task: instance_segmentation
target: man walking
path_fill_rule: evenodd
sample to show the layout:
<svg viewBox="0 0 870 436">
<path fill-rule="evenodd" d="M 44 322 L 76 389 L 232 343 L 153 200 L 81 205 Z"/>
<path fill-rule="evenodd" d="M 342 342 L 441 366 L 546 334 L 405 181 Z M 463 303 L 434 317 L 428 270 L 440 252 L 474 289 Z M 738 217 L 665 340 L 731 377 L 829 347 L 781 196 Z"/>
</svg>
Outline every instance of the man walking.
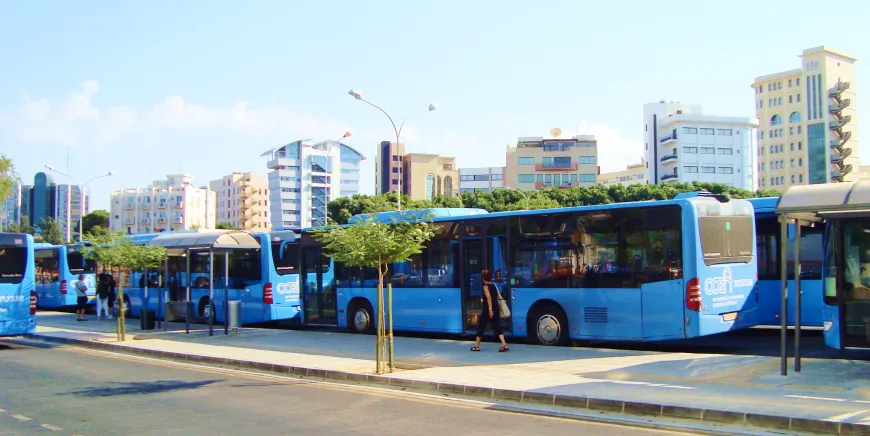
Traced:
<svg viewBox="0 0 870 436">
<path fill-rule="evenodd" d="M 77 321 L 86 321 L 85 316 L 87 305 L 87 295 L 86 293 L 88 289 L 85 283 L 83 274 L 78 274 L 78 280 L 75 285 L 75 287 L 77 298 L 77 306 L 76 311 L 77 317 Z"/>
</svg>

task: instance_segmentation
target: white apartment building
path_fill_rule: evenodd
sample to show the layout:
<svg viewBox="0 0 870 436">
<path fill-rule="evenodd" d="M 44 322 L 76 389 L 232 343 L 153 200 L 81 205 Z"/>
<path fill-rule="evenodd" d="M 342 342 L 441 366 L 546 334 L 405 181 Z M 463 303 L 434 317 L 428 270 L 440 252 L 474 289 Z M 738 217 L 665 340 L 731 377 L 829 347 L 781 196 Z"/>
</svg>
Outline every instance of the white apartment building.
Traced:
<svg viewBox="0 0 870 436">
<path fill-rule="evenodd" d="M 644 104 L 644 128 L 646 180 L 650 183 L 691 182 L 695 181 L 724 183 L 742 189 L 754 189 L 753 174 L 754 129 L 759 125 L 755 119 L 742 117 L 728 117 L 703 115 L 702 106 L 662 102 Z"/>
<path fill-rule="evenodd" d="M 627 165 L 626 169 L 607 173 L 599 174 L 598 183 L 605 186 L 618 185 L 628 186 L 634 184 L 646 184 L 645 174 L 646 176 L 646 163 L 642 161 L 642 162 L 635 164 Z"/>
<path fill-rule="evenodd" d="M 474 168 L 459 168 L 459 193 L 467 192 L 471 193 L 476 192 L 491 192 L 495 189 L 504 187 L 503 179 L 504 171 L 504 167 L 478 167 Z"/>
<path fill-rule="evenodd" d="M 859 176 L 858 97 L 856 90 L 855 58 L 849 54 L 823 46 L 803 50 L 800 56 L 802 64 L 800 68 L 759 77 L 753 82 L 756 113 L 760 123 L 758 134 L 758 183 L 760 188 L 783 191 L 792 185 L 815 184 L 858 180 Z"/>
<path fill-rule="evenodd" d="M 159 180 L 145 188 L 122 189 L 111 193 L 110 227 L 111 231 L 121 231 L 127 234 L 141 234 L 193 229 L 214 229 L 216 224 L 216 194 L 207 187 L 194 187 L 193 176 L 186 174 L 168 174 L 165 180 Z"/>
<path fill-rule="evenodd" d="M 220 179 L 209 182 L 210 189 L 216 193 L 216 223 L 227 223 L 235 227 L 248 231 L 268 231 L 271 227 L 269 216 L 269 192 L 266 174 L 249 172 L 245 173 L 235 172 Z"/>
<path fill-rule="evenodd" d="M 269 201 L 269 215 L 272 229 L 295 229 L 321 226 L 326 223 L 326 204 L 335 198 L 359 194 L 360 164 L 365 157 L 351 146 L 335 141 L 324 141 L 316 143 L 303 139 L 264 152 L 261 157 L 267 157 Z"/>
</svg>

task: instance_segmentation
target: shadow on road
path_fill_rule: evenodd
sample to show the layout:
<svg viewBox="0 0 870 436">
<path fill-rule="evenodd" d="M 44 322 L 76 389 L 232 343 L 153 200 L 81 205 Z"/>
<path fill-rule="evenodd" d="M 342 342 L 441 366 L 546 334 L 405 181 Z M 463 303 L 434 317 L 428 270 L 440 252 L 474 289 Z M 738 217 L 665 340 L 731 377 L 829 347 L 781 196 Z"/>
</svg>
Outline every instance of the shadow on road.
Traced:
<svg viewBox="0 0 870 436">
<path fill-rule="evenodd" d="M 183 390 L 197 389 L 217 382 L 220 380 L 210 380 L 190 382 L 175 380 L 157 380 L 159 381 L 141 382 L 113 382 L 110 386 L 100 387 L 94 387 L 68 393 L 67 395 L 74 395 L 84 397 L 105 397 L 121 395 L 135 395 L 152 394 Z"/>
</svg>

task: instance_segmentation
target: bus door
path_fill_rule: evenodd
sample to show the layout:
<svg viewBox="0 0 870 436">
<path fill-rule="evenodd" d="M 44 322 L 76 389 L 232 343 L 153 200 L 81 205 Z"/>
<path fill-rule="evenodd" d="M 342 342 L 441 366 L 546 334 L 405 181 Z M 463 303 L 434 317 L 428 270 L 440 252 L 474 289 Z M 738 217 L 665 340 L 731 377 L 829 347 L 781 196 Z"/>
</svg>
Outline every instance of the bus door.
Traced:
<svg viewBox="0 0 870 436">
<path fill-rule="evenodd" d="M 304 323 L 312 325 L 337 325 L 337 306 L 336 291 L 333 270 L 330 264 L 330 259 L 323 255 L 319 245 L 305 246 L 302 250 L 302 270 L 299 278 L 303 281 L 302 304 L 304 315 Z"/>
<path fill-rule="evenodd" d="M 473 225 L 461 222 L 460 245 L 461 256 L 459 260 L 460 272 L 460 284 L 462 295 L 464 326 L 465 332 L 475 331 L 482 306 L 480 299 L 482 294 L 482 287 L 481 272 L 484 267 L 484 253 L 482 229 L 480 225 Z"/>
<path fill-rule="evenodd" d="M 512 309 L 512 292 L 508 278 L 509 275 L 507 269 L 509 262 L 508 222 L 505 218 L 500 220 L 490 221 L 486 227 L 486 238 L 487 248 L 484 263 L 488 269 L 492 272 L 493 277 L 492 279 L 498 288 L 508 307 Z M 500 321 L 502 328 L 504 332 L 511 332 L 512 326 L 511 317 L 503 318 Z"/>
</svg>

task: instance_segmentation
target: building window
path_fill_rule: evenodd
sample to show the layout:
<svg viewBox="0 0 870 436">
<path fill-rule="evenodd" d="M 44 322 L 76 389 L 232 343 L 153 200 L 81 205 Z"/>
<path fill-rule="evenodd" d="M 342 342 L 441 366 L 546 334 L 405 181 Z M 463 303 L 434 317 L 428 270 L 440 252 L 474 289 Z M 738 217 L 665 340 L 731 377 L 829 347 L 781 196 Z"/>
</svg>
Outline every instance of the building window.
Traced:
<svg viewBox="0 0 870 436">
<path fill-rule="evenodd" d="M 701 171 L 699 172 L 704 173 L 708 173 L 710 174 L 715 173 L 715 167 L 705 166 L 701 166 L 700 169 Z"/>
<path fill-rule="evenodd" d="M 684 166 L 684 173 L 698 173 L 698 167 L 696 166 Z"/>
<path fill-rule="evenodd" d="M 579 174 L 579 181 L 582 182 L 595 182 L 596 180 L 596 174 Z"/>
<path fill-rule="evenodd" d="M 577 161 L 581 164 L 595 164 L 595 156 L 580 156 Z"/>
<path fill-rule="evenodd" d="M 764 131 L 760 131 L 760 139 L 763 140 L 765 136 L 765 135 Z"/>
<path fill-rule="evenodd" d="M 425 193 L 427 200 L 432 200 L 434 196 L 435 189 L 435 178 L 434 174 L 427 174 L 426 178 Z"/>
<path fill-rule="evenodd" d="M 779 115 L 774 115 L 770 120 L 770 125 L 773 126 L 779 125 L 782 123 L 781 118 Z"/>
<path fill-rule="evenodd" d="M 802 166 L 802 158 L 799 158 L 798 161 L 798 166 Z"/>
<path fill-rule="evenodd" d="M 571 174 L 571 182 L 578 182 L 578 174 Z"/>
<path fill-rule="evenodd" d="M 760 99 L 758 102 L 759 108 L 763 108 L 763 100 Z"/>
<path fill-rule="evenodd" d="M 723 136 L 732 136 L 732 129 L 718 129 L 717 132 L 718 135 Z"/>
<path fill-rule="evenodd" d="M 533 183 L 535 180 L 535 175 L 533 174 L 519 174 L 518 177 L 518 182 L 521 183 Z"/>
<path fill-rule="evenodd" d="M 799 93 L 797 94 L 796 95 L 796 100 L 797 102 L 801 102 L 801 94 Z"/>
<path fill-rule="evenodd" d="M 533 165 L 534 163 L 534 158 L 532 157 L 519 157 L 518 160 L 518 165 Z"/>
<path fill-rule="evenodd" d="M 802 183 L 803 181 L 803 175 L 801 174 L 799 174 L 799 182 Z"/>
<path fill-rule="evenodd" d="M 392 185 L 398 185 L 399 182 L 398 179 L 392 179 Z"/>
<path fill-rule="evenodd" d="M 794 79 L 796 80 L 796 86 L 800 86 L 800 78 L 799 78 Z"/>
<path fill-rule="evenodd" d="M 799 112 L 795 111 L 789 115 L 789 123 L 796 123 L 801 122 L 801 116 Z"/>
<path fill-rule="evenodd" d="M 698 133 L 697 128 L 691 127 L 683 127 L 683 133 L 686 134 L 696 134 Z"/>
<path fill-rule="evenodd" d="M 501 174 L 493 174 L 492 177 L 492 181 L 499 181 L 503 180 L 503 175 Z"/>
<path fill-rule="evenodd" d="M 481 175 L 476 175 L 472 176 L 474 181 L 489 181 L 489 175 L 487 174 L 483 174 Z"/>
<path fill-rule="evenodd" d="M 733 168 L 731 167 L 718 167 L 718 174 L 733 174 Z"/>
<path fill-rule="evenodd" d="M 788 87 L 792 87 L 792 81 L 793 83 L 792 79 L 789 79 L 788 83 Z"/>
<path fill-rule="evenodd" d="M 719 148 L 718 150 L 718 154 L 721 155 L 731 155 L 733 154 L 733 150 L 729 148 Z"/>
<path fill-rule="evenodd" d="M 798 142 L 798 150 L 802 150 L 802 142 Z M 800 134 L 800 131 L 799 132 Z"/>
<path fill-rule="evenodd" d="M 796 160 L 792 159 L 790 161 L 790 166 L 793 167 L 795 166 L 795 161 Z"/>
<path fill-rule="evenodd" d="M 715 134 L 714 129 L 710 128 L 701 128 L 700 130 L 700 134 L 703 135 L 713 135 Z"/>
<path fill-rule="evenodd" d="M 700 153 L 703 154 L 715 154 L 715 148 L 711 147 L 701 147 L 700 149 Z"/>
<path fill-rule="evenodd" d="M 543 183 L 544 181 L 544 175 L 539 173 L 539 174 L 536 175 L 536 181 L 540 183 Z"/>
<path fill-rule="evenodd" d="M 778 105 L 782 105 L 782 97 L 778 97 L 777 102 Z"/>
<path fill-rule="evenodd" d="M 766 170 L 766 165 L 765 163 L 761 163 L 761 170 L 764 171 Z"/>
<path fill-rule="evenodd" d="M 541 160 L 542 164 L 545 165 L 552 165 L 553 161 L 553 157 L 542 157 Z"/>
<path fill-rule="evenodd" d="M 460 175 L 460 181 L 472 181 L 474 180 L 474 176 L 472 175 Z"/>
<path fill-rule="evenodd" d="M 789 103 L 793 103 L 793 96 L 791 95 L 789 95 Z"/>
<path fill-rule="evenodd" d="M 697 154 L 698 152 L 698 148 L 696 147 L 688 147 L 684 146 L 683 149 L 683 153 L 690 154 Z"/>
</svg>

